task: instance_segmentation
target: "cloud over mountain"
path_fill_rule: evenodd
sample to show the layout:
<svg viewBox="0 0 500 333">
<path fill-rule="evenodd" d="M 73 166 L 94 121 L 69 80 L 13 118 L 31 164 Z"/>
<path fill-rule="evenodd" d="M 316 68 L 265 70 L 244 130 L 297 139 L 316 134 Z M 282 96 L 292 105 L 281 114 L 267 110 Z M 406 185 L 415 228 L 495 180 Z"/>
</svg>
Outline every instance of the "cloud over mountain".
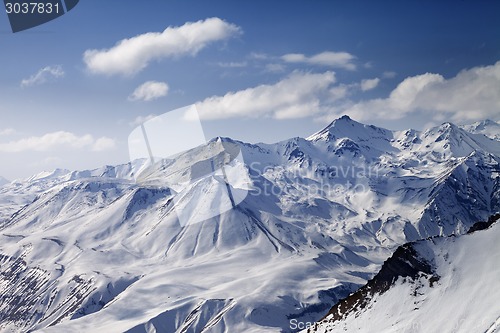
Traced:
<svg viewBox="0 0 500 333">
<path fill-rule="evenodd" d="M 181 26 L 175 27 L 170 26 L 162 32 L 150 32 L 119 41 L 116 45 L 110 48 L 101 50 L 93 49 L 85 51 L 83 59 L 89 71 L 95 74 L 120 75 L 133 75 L 147 67 L 152 61 L 188 55 L 194 56 L 201 50 L 213 42 L 229 39 L 240 34 L 242 30 L 237 26 L 216 17 L 194 22 L 188 22 Z"/>
<path fill-rule="evenodd" d="M 96 139 L 90 134 L 79 136 L 73 133 L 65 131 L 60 131 L 56 132 L 48 133 L 41 136 L 33 136 L 17 140 L 4 143 L 0 143 L 0 152 L 7 153 L 16 153 L 28 151 L 50 151 L 58 148 L 89 149 L 93 151 L 101 151 L 110 149 L 115 146 L 115 140 L 107 137 L 101 137 Z"/>
<path fill-rule="evenodd" d="M 234 92 L 230 92 L 222 96 L 213 96 L 208 98 L 197 104 L 197 107 L 200 112 L 200 116 L 205 119 L 216 119 L 236 117 L 248 117 L 267 116 L 279 119 L 299 118 L 320 110 L 323 96 L 327 94 L 329 86 L 336 81 L 335 74 L 329 71 L 318 74 L 300 72 L 296 71 L 274 84 L 264 84 L 254 87 Z"/>
<path fill-rule="evenodd" d="M 457 122 L 461 122 L 489 118 L 497 118 L 500 107 L 500 61 L 493 65 L 476 67 L 459 72 L 455 77 L 447 78 L 435 73 L 427 73 L 406 78 L 391 92 L 387 98 L 379 98 L 357 102 L 347 106 L 336 108 L 338 114 L 347 113 L 359 119 L 373 119 L 381 117 L 388 119 L 400 119 L 412 113 L 418 112 L 429 113 L 437 122 L 447 118 Z"/>
</svg>

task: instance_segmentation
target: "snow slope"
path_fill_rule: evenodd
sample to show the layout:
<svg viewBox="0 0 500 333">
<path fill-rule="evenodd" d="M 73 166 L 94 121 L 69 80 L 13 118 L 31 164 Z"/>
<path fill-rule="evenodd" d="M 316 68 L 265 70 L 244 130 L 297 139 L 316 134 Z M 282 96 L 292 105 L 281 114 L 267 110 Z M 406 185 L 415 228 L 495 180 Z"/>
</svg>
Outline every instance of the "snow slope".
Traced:
<svg viewBox="0 0 500 333">
<path fill-rule="evenodd" d="M 0 330 L 7 332 L 37 330 L 45 332 L 86 332 L 98 327 L 110 332 L 291 332 L 290 320 L 315 321 L 323 317 L 334 304 L 364 284 L 377 273 L 383 263 L 400 244 L 432 236 L 464 233 L 474 223 L 500 211 L 500 142 L 479 134 L 471 133 L 449 123 L 421 132 L 412 130 L 396 132 L 360 123 L 343 116 L 308 139 L 294 138 L 273 144 L 251 144 L 220 138 L 148 168 L 141 168 L 143 161 L 80 172 L 57 170 L 0 186 Z M 200 223 L 180 223 L 177 211 L 189 209 L 194 213 L 221 201 L 221 185 L 237 194 L 248 188 L 248 195 L 237 205 Z M 244 159 L 226 174 L 233 181 L 227 184 L 221 177 L 205 172 L 210 160 L 222 155 L 226 144 L 238 146 Z M 135 170 L 144 170 L 137 182 Z"/>
<path fill-rule="evenodd" d="M 413 268 L 426 266 L 430 270 L 424 273 L 421 269 L 411 276 L 402 273 L 389 287 L 381 288 L 379 283 L 370 282 L 372 289 L 364 287 L 354 295 L 350 296 L 350 303 L 346 300 L 339 303 L 321 323 L 312 325 L 307 332 L 323 333 L 328 332 L 482 332 L 500 332 L 500 266 L 500 244 L 497 240 L 500 236 L 500 223 L 496 223 L 489 229 L 458 237 L 439 237 L 410 244 L 406 251 L 412 250 L 412 254 L 397 265 L 396 254 L 384 264 L 381 272 L 392 268 L 393 272 L 404 273 L 403 265 L 411 262 Z M 355 298 L 361 306 L 353 306 Z M 380 272 L 375 279 L 380 279 Z"/>
<path fill-rule="evenodd" d="M 469 125 L 464 125 L 460 127 L 465 130 L 472 133 L 477 134 L 483 134 L 488 137 L 496 140 L 500 140 L 500 124 L 491 120 L 487 119 L 486 120 L 474 123 Z"/>
</svg>

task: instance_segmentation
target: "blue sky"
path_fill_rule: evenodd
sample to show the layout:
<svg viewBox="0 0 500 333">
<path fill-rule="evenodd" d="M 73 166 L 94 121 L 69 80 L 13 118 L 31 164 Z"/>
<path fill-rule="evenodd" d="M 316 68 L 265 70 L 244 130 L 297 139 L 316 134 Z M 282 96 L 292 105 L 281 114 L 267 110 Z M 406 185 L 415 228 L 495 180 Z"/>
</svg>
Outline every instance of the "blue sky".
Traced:
<svg viewBox="0 0 500 333">
<path fill-rule="evenodd" d="M 206 137 L 227 136 L 249 142 L 272 142 L 295 136 L 307 136 L 343 114 L 348 114 L 356 120 L 392 129 L 421 128 L 447 121 L 466 123 L 487 118 L 500 121 L 500 26 L 499 1 L 383 1 L 303 1 L 190 1 L 82 0 L 71 12 L 42 26 L 15 34 L 11 33 L 6 14 L 0 14 L 0 115 L 0 175 L 12 179 L 56 168 L 82 169 L 128 162 L 127 137 L 140 120 L 197 102 Z M 130 40 L 116 47 L 124 39 Z"/>
</svg>

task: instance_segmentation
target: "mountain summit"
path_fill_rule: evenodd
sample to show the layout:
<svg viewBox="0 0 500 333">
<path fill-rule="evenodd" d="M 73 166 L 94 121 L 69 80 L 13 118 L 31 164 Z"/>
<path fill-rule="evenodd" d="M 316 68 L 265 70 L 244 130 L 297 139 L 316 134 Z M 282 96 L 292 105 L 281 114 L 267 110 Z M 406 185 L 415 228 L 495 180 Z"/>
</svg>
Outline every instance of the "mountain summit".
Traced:
<svg viewBox="0 0 500 333">
<path fill-rule="evenodd" d="M 478 122 L 468 125 L 464 125 L 460 127 L 465 130 L 472 133 L 477 134 L 483 134 L 486 136 L 495 140 L 500 140 L 500 124 L 497 122 L 488 119 L 483 121 Z"/>
<path fill-rule="evenodd" d="M 0 176 L 0 186 L 2 186 L 6 184 L 10 183 L 10 181 Z"/>
<path fill-rule="evenodd" d="M 308 137 L 307 140 L 311 141 L 328 140 L 334 140 L 340 138 L 348 138 L 355 141 L 366 139 L 372 136 L 389 135 L 390 131 L 371 125 L 365 125 L 352 119 L 349 116 L 345 115 L 330 123 L 330 124 L 320 131 Z"/>
</svg>

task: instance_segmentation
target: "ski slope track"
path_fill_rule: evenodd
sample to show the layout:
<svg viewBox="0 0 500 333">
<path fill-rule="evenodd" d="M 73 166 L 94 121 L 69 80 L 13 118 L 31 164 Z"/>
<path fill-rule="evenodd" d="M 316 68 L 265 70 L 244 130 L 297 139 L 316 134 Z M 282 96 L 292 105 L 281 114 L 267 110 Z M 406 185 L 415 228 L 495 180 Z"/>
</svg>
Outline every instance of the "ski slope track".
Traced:
<svg viewBox="0 0 500 333">
<path fill-rule="evenodd" d="M 500 144 L 497 123 L 489 121 L 461 127 L 448 123 L 423 131 L 393 131 L 359 123 L 345 116 L 307 138 L 294 138 L 273 144 L 249 144 L 225 138 L 217 138 L 148 169 L 138 183 L 133 174 L 145 161 L 84 171 L 58 170 L 0 184 L 0 332 L 91 332 L 97 330 L 108 332 L 216 332 L 296 332 L 289 322 L 316 322 L 327 315 L 332 306 L 363 286 L 378 273 L 384 262 L 403 244 L 435 236 L 464 235 L 476 221 L 485 221 L 500 210 Z M 236 193 L 244 188 L 251 188 L 243 201 L 231 209 L 199 223 L 180 224 L 176 209 L 206 207 L 219 201 L 221 179 L 209 174 L 200 177 L 195 166 L 203 165 L 228 143 L 238 146 L 243 157 L 236 180 L 227 185 Z M 468 243 L 478 242 L 486 230 L 464 237 Z M 177 183 L 188 186 L 179 192 Z M 438 272 L 441 284 L 446 274 Z"/>
</svg>

